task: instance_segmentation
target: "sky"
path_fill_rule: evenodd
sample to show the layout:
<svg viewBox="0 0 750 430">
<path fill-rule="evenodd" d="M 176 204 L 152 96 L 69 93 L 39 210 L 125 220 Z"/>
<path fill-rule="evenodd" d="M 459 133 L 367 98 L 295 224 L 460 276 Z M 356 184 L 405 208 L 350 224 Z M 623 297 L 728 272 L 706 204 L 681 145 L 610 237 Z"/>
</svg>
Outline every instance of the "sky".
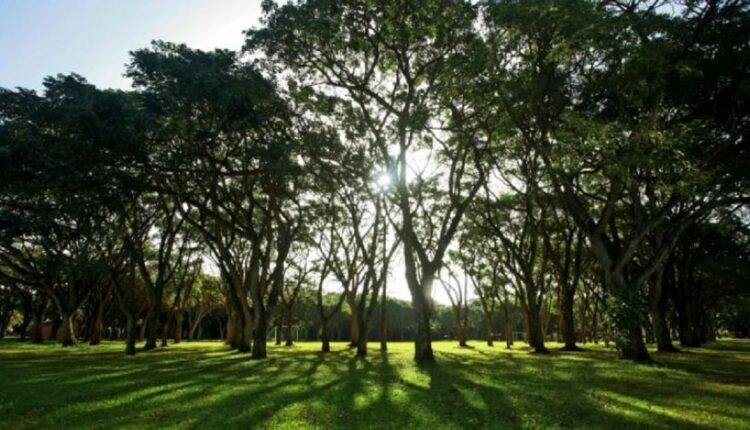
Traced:
<svg viewBox="0 0 750 430">
<path fill-rule="evenodd" d="M 13 89 L 19 87 L 41 90 L 43 78 L 50 75 L 75 72 L 100 88 L 130 89 L 130 80 L 123 76 L 130 51 L 146 47 L 154 40 L 184 43 L 194 48 L 207 50 L 217 48 L 240 49 L 244 43 L 243 31 L 260 24 L 261 9 L 259 0 L 11 0 L 0 0 L 0 87 Z M 399 255 L 392 264 L 391 275 L 388 280 L 388 296 L 410 301 L 410 294 L 405 282 L 403 260 Z M 433 297 L 440 303 L 450 303 L 437 281 L 433 288 Z"/>
<path fill-rule="evenodd" d="M 130 51 L 148 46 L 153 39 L 185 43 L 194 48 L 205 49 L 219 48 L 240 49 L 243 43 L 242 31 L 258 25 L 261 13 L 260 0 L 4 0 L 0 0 L 0 87 L 9 88 L 21 87 L 39 89 L 43 78 L 50 75 L 74 72 L 80 74 L 99 87 L 129 89 L 131 84 L 123 75 Z"/>
</svg>

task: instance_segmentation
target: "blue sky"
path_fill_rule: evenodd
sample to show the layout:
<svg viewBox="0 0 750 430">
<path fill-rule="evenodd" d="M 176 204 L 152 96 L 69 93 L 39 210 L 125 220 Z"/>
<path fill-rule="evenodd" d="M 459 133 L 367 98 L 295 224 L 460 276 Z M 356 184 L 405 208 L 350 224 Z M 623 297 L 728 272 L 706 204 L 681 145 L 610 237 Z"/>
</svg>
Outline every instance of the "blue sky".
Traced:
<svg viewBox="0 0 750 430">
<path fill-rule="evenodd" d="M 125 89 L 130 87 L 130 82 L 122 76 L 128 59 L 128 51 L 148 46 L 151 40 L 159 39 L 175 42 L 183 42 L 194 48 L 209 49 L 217 47 L 239 49 L 243 42 L 242 31 L 258 24 L 261 0 L 0 0 L 0 87 L 10 88 L 21 87 L 40 89 L 43 77 L 54 74 L 76 72 L 98 86 Z"/>
</svg>

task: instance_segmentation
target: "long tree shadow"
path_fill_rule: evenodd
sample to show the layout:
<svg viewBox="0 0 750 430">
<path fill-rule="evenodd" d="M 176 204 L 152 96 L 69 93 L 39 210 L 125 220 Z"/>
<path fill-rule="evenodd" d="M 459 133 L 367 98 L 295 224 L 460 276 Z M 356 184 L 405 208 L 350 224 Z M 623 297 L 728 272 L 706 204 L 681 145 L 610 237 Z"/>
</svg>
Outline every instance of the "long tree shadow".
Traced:
<svg viewBox="0 0 750 430">
<path fill-rule="evenodd" d="M 300 428 L 335 428 L 358 429 L 385 428 L 613 428 L 665 429 L 670 428 L 737 428 L 750 420 L 747 408 L 750 367 L 750 350 L 743 344 L 728 348 L 707 348 L 659 358 L 663 367 L 641 366 L 615 359 L 609 351 L 593 350 L 573 353 L 557 352 L 544 356 L 484 347 L 469 349 L 441 345 L 434 365 L 421 367 L 413 364 L 410 351 L 384 354 L 373 352 L 364 360 L 356 358 L 352 350 L 340 347 L 326 354 L 309 349 L 270 348 L 268 360 L 253 361 L 218 344 L 177 346 L 158 354 L 126 357 L 111 345 L 98 349 L 69 350 L 25 347 L 12 353 L 0 351 L 0 416 L 4 422 L 15 422 L 15 428 L 80 428 L 97 429 L 127 427 L 214 428 L 275 428 L 293 422 Z"/>
</svg>

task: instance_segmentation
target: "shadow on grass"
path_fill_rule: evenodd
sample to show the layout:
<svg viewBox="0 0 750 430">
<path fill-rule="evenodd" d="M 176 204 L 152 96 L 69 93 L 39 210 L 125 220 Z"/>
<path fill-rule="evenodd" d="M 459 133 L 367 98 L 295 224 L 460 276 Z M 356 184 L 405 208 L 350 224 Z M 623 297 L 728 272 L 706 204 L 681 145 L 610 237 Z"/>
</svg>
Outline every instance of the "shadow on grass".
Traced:
<svg viewBox="0 0 750 430">
<path fill-rule="evenodd" d="M 365 360 L 354 357 L 354 351 L 339 343 L 330 354 L 318 352 L 316 344 L 269 348 L 268 360 L 254 361 L 217 343 L 187 343 L 162 349 L 158 354 L 140 353 L 134 357 L 124 357 L 121 343 L 63 349 L 56 346 L 2 342 L 0 349 L 0 423 L 12 423 L 16 429 L 49 428 L 105 429 L 120 428 L 321 428 L 372 429 L 383 428 L 626 428 L 661 429 L 684 428 L 739 428 L 750 420 L 747 404 L 750 397 L 750 342 L 720 343 L 681 354 L 656 354 L 661 366 L 641 366 L 615 359 L 613 352 L 592 347 L 580 352 L 553 351 L 544 355 L 529 354 L 525 346 L 510 351 L 483 346 L 463 348 L 447 343 L 436 344 L 436 364 L 417 367 L 413 362 L 410 344 L 392 344 L 389 354 L 373 351 Z"/>
</svg>

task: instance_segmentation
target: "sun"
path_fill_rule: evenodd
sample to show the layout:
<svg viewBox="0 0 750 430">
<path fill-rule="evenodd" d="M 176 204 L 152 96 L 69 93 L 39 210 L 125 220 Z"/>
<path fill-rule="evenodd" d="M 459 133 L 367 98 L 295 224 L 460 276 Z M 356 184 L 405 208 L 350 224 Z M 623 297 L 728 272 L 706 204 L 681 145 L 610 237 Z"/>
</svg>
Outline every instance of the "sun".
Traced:
<svg viewBox="0 0 750 430">
<path fill-rule="evenodd" d="M 386 171 L 379 173 L 376 178 L 376 183 L 378 187 L 382 189 L 386 188 L 390 185 L 392 180 L 390 174 Z"/>
</svg>

